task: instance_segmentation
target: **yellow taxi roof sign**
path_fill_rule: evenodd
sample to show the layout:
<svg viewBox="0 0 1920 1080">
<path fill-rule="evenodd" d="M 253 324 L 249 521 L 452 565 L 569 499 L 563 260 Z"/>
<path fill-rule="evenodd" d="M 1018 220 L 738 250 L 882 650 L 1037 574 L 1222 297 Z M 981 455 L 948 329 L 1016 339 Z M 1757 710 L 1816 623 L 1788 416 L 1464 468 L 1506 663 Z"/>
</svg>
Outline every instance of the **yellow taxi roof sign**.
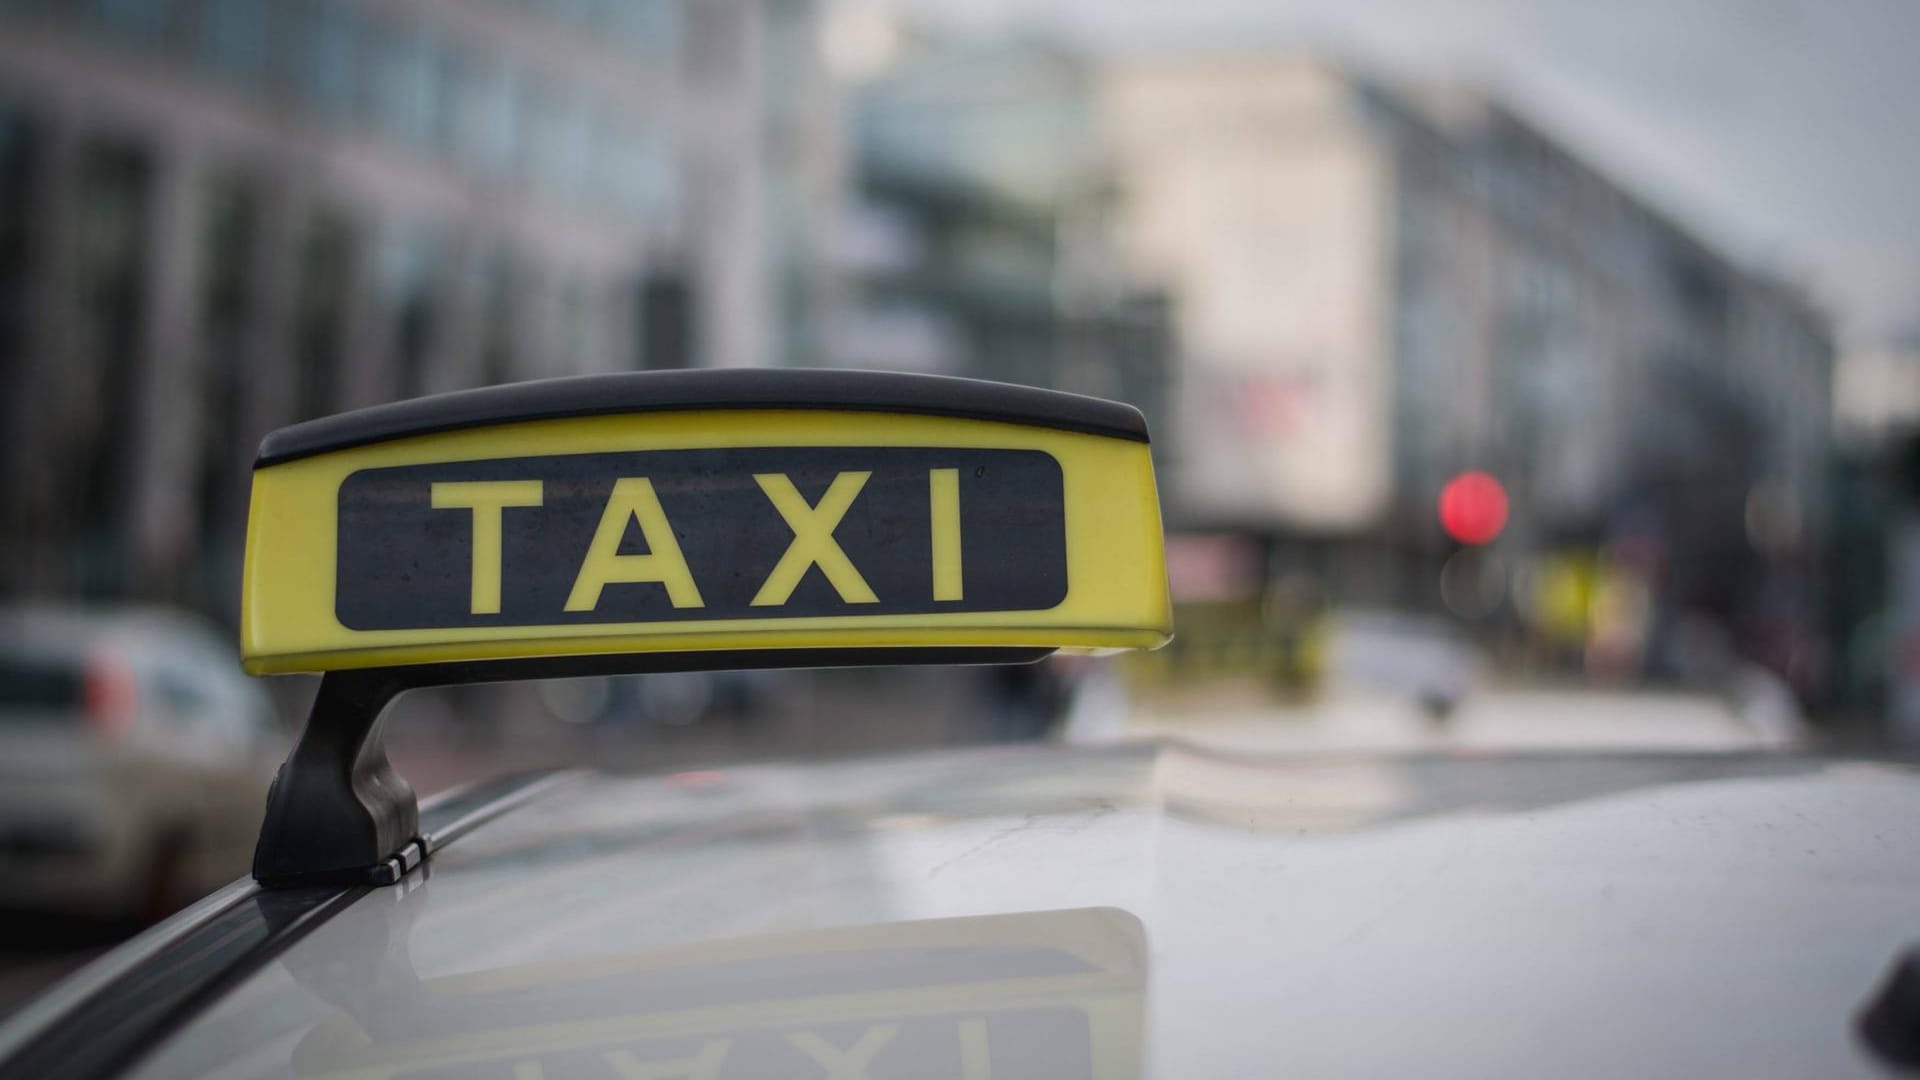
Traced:
<svg viewBox="0 0 1920 1080">
<path fill-rule="evenodd" d="M 242 655 L 250 672 L 269 673 L 650 654 L 696 657 L 688 666 L 746 666 L 779 656 L 810 663 L 876 649 L 924 649 L 929 660 L 990 652 L 1156 648 L 1171 635 L 1159 508 L 1145 422 L 1131 407 L 1074 395 L 936 376 L 827 371 L 707 370 L 591 376 L 494 387 L 398 403 L 292 426 L 267 437 L 256 462 L 242 593 Z"/>
</svg>

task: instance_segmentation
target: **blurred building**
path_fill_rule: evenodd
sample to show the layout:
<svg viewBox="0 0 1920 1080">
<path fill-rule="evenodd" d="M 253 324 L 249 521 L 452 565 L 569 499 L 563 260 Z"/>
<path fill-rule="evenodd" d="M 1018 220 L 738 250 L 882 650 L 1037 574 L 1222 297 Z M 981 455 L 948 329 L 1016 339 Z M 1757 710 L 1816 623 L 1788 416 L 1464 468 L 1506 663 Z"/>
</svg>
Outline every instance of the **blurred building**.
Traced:
<svg viewBox="0 0 1920 1080">
<path fill-rule="evenodd" d="M 1173 509 L 1187 523 L 1255 529 L 1354 530 L 1373 525 L 1385 515 L 1391 483 L 1388 212 L 1384 144 L 1347 111 L 1355 106 L 1352 89 L 1329 68 L 1208 59 L 1142 59 L 1116 64 L 1105 74 L 1102 116 L 1116 160 L 1124 254 L 1142 273 L 1164 281 L 1174 297 L 1181 364 L 1182 463 L 1177 482 L 1166 484 Z"/>
<path fill-rule="evenodd" d="M 798 362 L 811 359 L 820 210 L 834 203 L 831 90 L 819 65 L 813 0 L 6 0 L 0 3 L 0 355 L 4 361 L 1 479 L 9 493 L 0 558 L 9 594 L 133 596 L 194 602 L 230 617 L 251 451 L 264 431 L 295 420 L 422 393 L 538 376 L 653 366 Z"/>
<path fill-rule="evenodd" d="M 847 199 L 834 251 L 839 292 L 827 341 L 836 364 L 928 371 L 1054 388 L 1127 401 L 1146 411 L 1159 444 L 1169 444 L 1170 323 L 1163 294 L 1119 264 L 1114 243 L 1111 172 L 1097 122 L 1097 74 L 1086 57 L 1035 39 L 949 40 L 915 35 L 891 13 L 854 6 L 839 11 L 837 55 L 846 80 Z"/>
<path fill-rule="evenodd" d="M 1830 622 L 1834 629 L 1836 686 L 1841 702 L 1865 713 L 1885 709 L 1894 731 L 1910 742 L 1920 739 L 1920 596 L 1920 327 L 1844 351 L 1839 360 L 1835 380 L 1834 419 L 1840 452 L 1831 540 Z"/>
<path fill-rule="evenodd" d="M 1766 602 L 1813 617 L 1830 437 L 1831 346 L 1826 322 L 1796 291 L 1734 265 L 1519 117 L 1478 95 L 1454 89 L 1389 89 L 1324 60 L 1254 53 L 1138 57 L 1114 64 L 1103 87 L 1104 118 L 1116 153 L 1122 233 L 1130 265 L 1169 283 L 1182 359 L 1181 474 L 1166 486 L 1176 521 L 1261 535 L 1329 580 L 1337 599 L 1422 605 L 1438 601 L 1438 567 L 1452 553 L 1433 508 L 1442 485 L 1465 469 L 1486 469 L 1506 485 L 1514 509 L 1500 548 L 1524 556 L 1573 545 L 1595 550 L 1629 539 L 1659 571 L 1662 602 L 1727 614 L 1756 602 L 1757 559 L 1781 570 L 1789 597 Z"/>
<path fill-rule="evenodd" d="M 1838 361 L 1835 383 L 1834 420 L 1840 440 L 1853 449 L 1866 450 L 1883 445 L 1889 440 L 1920 433 L 1920 326 L 1904 333 L 1846 351 Z"/>
</svg>

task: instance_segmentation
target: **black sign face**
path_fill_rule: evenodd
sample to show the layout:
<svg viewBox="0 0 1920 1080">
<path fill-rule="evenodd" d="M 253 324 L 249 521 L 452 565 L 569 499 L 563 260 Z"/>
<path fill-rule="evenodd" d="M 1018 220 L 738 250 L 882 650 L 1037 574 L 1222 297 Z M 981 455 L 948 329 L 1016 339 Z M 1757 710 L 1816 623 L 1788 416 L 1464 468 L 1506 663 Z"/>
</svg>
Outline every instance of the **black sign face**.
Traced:
<svg viewBox="0 0 1920 1080">
<path fill-rule="evenodd" d="M 351 630 L 673 621 L 1047 609 L 1065 600 L 1067 584 L 1062 473 L 1054 457 L 1029 450 L 890 448 L 753 448 L 584 454 L 394 467 L 354 472 L 339 487 L 336 616 Z"/>
</svg>

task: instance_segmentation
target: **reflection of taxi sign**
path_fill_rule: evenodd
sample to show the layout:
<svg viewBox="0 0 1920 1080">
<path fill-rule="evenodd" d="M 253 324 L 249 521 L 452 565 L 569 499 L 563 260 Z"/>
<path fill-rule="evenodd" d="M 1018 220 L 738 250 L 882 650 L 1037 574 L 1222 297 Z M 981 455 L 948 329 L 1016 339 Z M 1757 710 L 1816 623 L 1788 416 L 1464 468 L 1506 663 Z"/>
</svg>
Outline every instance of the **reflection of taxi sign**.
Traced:
<svg viewBox="0 0 1920 1080">
<path fill-rule="evenodd" d="M 930 645 L 1097 649 L 1157 646 L 1169 634 L 1159 516 L 1144 426 L 1132 409 L 1090 399 L 955 380 L 840 373 L 699 372 L 585 378 L 451 395 L 296 426 L 268 437 L 255 474 L 243 607 L 245 661 L 253 672 L 310 671 L 404 663 L 637 651 Z"/>
<path fill-rule="evenodd" d="M 1171 635 L 1159 509 L 1145 423 L 1131 407 L 1070 395 L 956 379 L 852 372 L 701 371 L 600 376 L 513 385 L 405 402 L 297 425 L 268 436 L 256 461 L 242 592 L 242 659 L 252 673 L 325 672 L 305 734 L 276 780 L 255 858 L 255 877 L 271 885 L 404 874 L 431 850 L 432 838 L 418 835 L 417 803 L 381 748 L 379 718 L 394 695 L 418 686 L 555 676 L 748 667 L 1033 661 L 1055 650 L 1095 651 L 1158 647 Z"/>
<path fill-rule="evenodd" d="M 292 1052 L 295 1075 L 317 1078 L 486 1075 L 506 1077 L 627 1076 L 674 1080 L 727 1080 L 734 1077 L 950 1077 L 958 1080 L 1040 1076 L 1053 1080 L 1133 1080 L 1141 1075 L 1147 955 L 1144 926 L 1127 911 L 1104 908 L 905 922 L 712 942 L 662 950 L 418 980 L 403 963 L 343 963 L 338 956 L 289 968 L 299 983 L 340 1010 L 305 1036 Z"/>
</svg>

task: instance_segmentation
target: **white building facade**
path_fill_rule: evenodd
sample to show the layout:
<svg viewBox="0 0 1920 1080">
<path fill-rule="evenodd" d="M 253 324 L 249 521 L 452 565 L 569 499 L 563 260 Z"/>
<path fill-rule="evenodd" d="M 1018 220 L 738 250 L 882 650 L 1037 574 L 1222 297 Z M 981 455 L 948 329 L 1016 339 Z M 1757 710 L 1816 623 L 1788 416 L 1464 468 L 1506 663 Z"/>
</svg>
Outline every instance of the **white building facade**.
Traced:
<svg viewBox="0 0 1920 1080">
<path fill-rule="evenodd" d="M 1824 519 L 1829 455 L 1832 347 L 1825 319 L 1793 289 L 1733 265 L 1524 121 L 1472 93 L 1389 89 L 1320 59 L 1248 53 L 1126 59 L 1111 68 L 1103 95 L 1129 259 L 1167 282 L 1176 314 L 1183 441 L 1178 482 L 1166 484 L 1177 518 L 1192 526 L 1380 545 L 1384 563 L 1415 564 L 1414 578 L 1427 582 L 1428 552 L 1446 553 L 1433 504 L 1446 480 L 1469 468 L 1493 472 L 1513 496 L 1507 542 L 1524 551 L 1572 541 L 1595 546 L 1647 521 L 1678 558 L 1701 560 L 1758 513 L 1801 557 L 1818 543 L 1801 526 Z"/>
</svg>

